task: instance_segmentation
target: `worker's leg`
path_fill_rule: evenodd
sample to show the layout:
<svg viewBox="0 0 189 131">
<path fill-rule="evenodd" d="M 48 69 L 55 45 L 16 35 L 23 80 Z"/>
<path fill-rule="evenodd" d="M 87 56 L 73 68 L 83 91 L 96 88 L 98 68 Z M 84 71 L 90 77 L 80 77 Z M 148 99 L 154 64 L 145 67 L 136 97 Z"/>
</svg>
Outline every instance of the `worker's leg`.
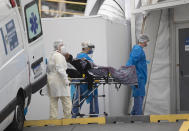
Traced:
<svg viewBox="0 0 189 131">
<path fill-rule="evenodd" d="M 135 109 L 136 111 L 135 107 L 136 109 L 135 98 L 134 96 L 134 101 L 133 106 L 131 111 L 131 115 L 135 115 Z"/>
<path fill-rule="evenodd" d="M 98 99 L 98 89 L 96 89 L 93 94 L 94 94 L 94 95 L 91 101 L 90 102 L 90 114 L 99 114 L 99 110 Z M 99 115 L 90 115 L 93 117 L 97 117 Z"/>
<path fill-rule="evenodd" d="M 74 119 L 79 112 L 78 103 L 79 105 L 78 99 L 78 95 L 79 95 L 77 90 L 76 89 L 75 95 L 73 96 L 72 105 L 73 103 L 72 112 L 72 116 Z"/>
<path fill-rule="evenodd" d="M 72 84 L 70 87 L 71 100 L 73 100 L 74 96 L 76 92 L 76 85 Z"/>
<path fill-rule="evenodd" d="M 136 96 L 138 97 L 134 97 L 134 103 L 133 108 L 131 114 L 134 115 L 142 115 L 143 113 L 142 109 L 143 103 L 143 98 L 145 97 L 141 96 Z"/>
<path fill-rule="evenodd" d="M 83 101 L 80 105 L 79 103 L 79 99 L 78 101 L 79 97 L 80 97 L 80 102 L 83 98 L 84 97 L 80 96 L 81 94 L 82 93 L 78 94 L 80 93 L 76 90 L 76 93 L 73 99 L 73 103 L 72 112 L 72 118 L 75 118 L 79 115 L 80 111 L 81 108 L 84 102 Z"/>
<path fill-rule="evenodd" d="M 72 107 L 71 98 L 70 96 L 63 96 L 61 97 L 60 97 L 62 104 L 63 108 L 64 118 L 71 118 L 72 115 L 71 114 Z"/>
<path fill-rule="evenodd" d="M 138 103 L 139 106 L 137 111 L 136 109 L 136 115 L 143 115 L 143 102 L 144 96 L 139 96 L 138 100 L 139 98 Z"/>
<path fill-rule="evenodd" d="M 60 98 L 56 97 L 49 97 L 50 101 L 50 119 L 57 119 L 58 115 L 58 99 Z"/>
</svg>

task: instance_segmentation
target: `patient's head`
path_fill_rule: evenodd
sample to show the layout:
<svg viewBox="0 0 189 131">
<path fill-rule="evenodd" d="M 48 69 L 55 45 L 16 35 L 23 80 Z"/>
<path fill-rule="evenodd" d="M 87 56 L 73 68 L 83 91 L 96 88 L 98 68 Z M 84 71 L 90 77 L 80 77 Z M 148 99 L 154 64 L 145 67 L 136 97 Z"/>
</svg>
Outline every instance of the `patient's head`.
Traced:
<svg viewBox="0 0 189 131">
<path fill-rule="evenodd" d="M 73 59 L 73 56 L 70 54 L 68 53 L 64 55 L 67 62 L 71 63 Z"/>
</svg>

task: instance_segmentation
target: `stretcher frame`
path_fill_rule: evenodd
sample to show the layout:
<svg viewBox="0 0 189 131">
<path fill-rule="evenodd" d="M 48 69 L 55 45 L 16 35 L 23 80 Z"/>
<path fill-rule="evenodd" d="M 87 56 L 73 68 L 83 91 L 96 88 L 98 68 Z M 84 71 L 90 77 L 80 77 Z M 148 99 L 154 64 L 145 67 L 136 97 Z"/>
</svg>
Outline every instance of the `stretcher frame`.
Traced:
<svg viewBox="0 0 189 131">
<path fill-rule="evenodd" d="M 84 78 L 71 78 L 71 83 L 69 84 L 72 84 L 76 86 L 76 92 L 74 94 L 74 98 L 78 90 L 78 99 L 74 100 L 72 105 L 78 107 L 79 112 L 78 114 L 74 114 L 74 115 L 82 117 L 85 116 L 91 116 L 95 115 L 93 116 L 99 115 L 97 116 L 102 115 L 106 116 L 108 115 L 105 110 L 105 94 L 104 87 L 106 84 L 110 85 L 114 84 L 116 89 L 117 89 L 117 91 L 119 90 L 122 84 L 125 84 L 125 83 L 120 82 L 111 77 L 100 77 L 96 78 L 93 78 L 93 82 L 92 84 L 93 86 L 91 87 L 92 89 L 81 101 L 80 96 L 81 98 L 80 93 L 80 85 L 83 84 L 88 84 L 88 81 Z M 103 97 L 104 97 L 104 114 L 80 114 L 81 109 L 80 108 L 84 101 L 92 94 L 92 98 L 93 100 L 95 96 L 94 95 L 94 91 L 100 86 L 103 85 L 103 95 L 100 96 Z M 128 85 L 137 85 L 137 83 L 133 84 L 133 83 L 129 84 L 126 84 L 126 85 L 130 86 Z M 78 102 L 78 105 L 75 105 L 76 102 Z M 81 95 L 84 95 L 88 92 L 83 92 L 86 93 Z M 99 95 L 96 97 L 100 97 Z"/>
</svg>

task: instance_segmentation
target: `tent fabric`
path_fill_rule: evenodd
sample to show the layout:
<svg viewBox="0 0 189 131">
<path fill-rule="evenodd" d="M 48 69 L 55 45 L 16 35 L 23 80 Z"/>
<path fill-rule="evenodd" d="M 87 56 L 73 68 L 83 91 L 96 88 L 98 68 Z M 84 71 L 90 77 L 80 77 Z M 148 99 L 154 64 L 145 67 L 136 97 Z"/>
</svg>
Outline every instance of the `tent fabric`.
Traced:
<svg viewBox="0 0 189 131">
<path fill-rule="evenodd" d="M 131 4 L 130 0 L 87 0 L 87 4 L 85 10 L 85 16 L 93 15 L 97 15 L 97 14 L 101 15 L 105 18 L 112 21 L 119 23 L 124 23 L 126 22 L 122 19 L 130 20 L 131 14 L 131 9 L 130 4 Z M 122 10 L 123 8 L 123 12 Z"/>
<path fill-rule="evenodd" d="M 102 16 L 107 19 L 113 21 L 120 23 L 125 23 L 125 18 L 124 3 L 123 5 L 124 1 L 122 0 L 105 0 L 101 7 L 100 8 L 97 14 Z"/>
<path fill-rule="evenodd" d="M 163 1 L 161 0 L 142 0 L 142 6 L 150 5 L 151 4 L 155 4 L 160 1 Z"/>
<path fill-rule="evenodd" d="M 162 2 L 171 1 L 173 0 L 142 0 L 142 6 L 144 6 L 152 4 L 157 4 L 158 2 Z"/>
<path fill-rule="evenodd" d="M 168 10 L 164 10 L 161 15 L 160 26 L 159 25 L 158 35 L 157 37 L 156 46 L 155 46 L 151 48 L 155 48 L 154 56 L 151 70 L 151 74 L 149 80 L 149 87 L 145 108 L 144 114 L 166 114 L 170 113 L 170 65 L 169 46 L 170 42 L 169 41 L 169 29 Z M 148 57 L 153 57 L 153 54 L 149 52 Z M 147 32 L 150 33 L 154 33 L 152 32 Z"/>
<path fill-rule="evenodd" d="M 85 10 L 85 16 L 89 16 L 93 8 L 97 2 L 99 0 L 87 0 L 87 4 Z"/>
</svg>

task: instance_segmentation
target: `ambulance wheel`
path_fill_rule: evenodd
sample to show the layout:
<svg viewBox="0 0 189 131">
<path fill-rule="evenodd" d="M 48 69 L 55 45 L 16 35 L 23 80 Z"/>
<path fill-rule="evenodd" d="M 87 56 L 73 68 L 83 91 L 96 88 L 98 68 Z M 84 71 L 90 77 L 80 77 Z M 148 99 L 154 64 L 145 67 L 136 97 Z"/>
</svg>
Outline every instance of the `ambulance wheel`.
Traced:
<svg viewBox="0 0 189 131">
<path fill-rule="evenodd" d="M 24 122 L 25 118 L 24 113 L 24 101 L 22 97 L 18 97 L 17 100 L 17 104 L 15 108 L 15 112 L 13 120 L 9 127 L 8 127 L 6 131 L 23 131 Z"/>
</svg>

